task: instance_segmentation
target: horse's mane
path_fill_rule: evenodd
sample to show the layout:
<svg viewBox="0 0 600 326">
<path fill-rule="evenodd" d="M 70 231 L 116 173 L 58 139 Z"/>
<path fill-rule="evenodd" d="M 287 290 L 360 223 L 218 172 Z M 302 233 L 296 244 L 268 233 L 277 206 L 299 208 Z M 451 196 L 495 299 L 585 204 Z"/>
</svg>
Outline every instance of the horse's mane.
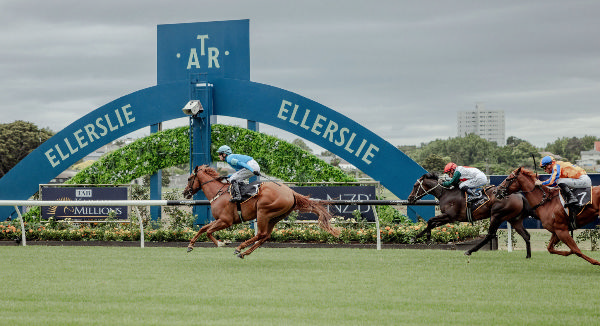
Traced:
<svg viewBox="0 0 600 326">
<path fill-rule="evenodd" d="M 432 172 L 429 172 L 425 174 L 421 177 L 424 179 L 433 179 L 438 180 L 438 178 L 437 174 Z"/>
<path fill-rule="evenodd" d="M 218 172 L 216 170 L 209 166 L 204 166 L 203 171 L 208 175 L 214 178 L 218 178 L 220 176 Z"/>
<path fill-rule="evenodd" d="M 538 174 L 530 170 L 523 167 L 521 167 L 521 173 L 524 174 L 533 179 L 536 179 Z"/>
</svg>

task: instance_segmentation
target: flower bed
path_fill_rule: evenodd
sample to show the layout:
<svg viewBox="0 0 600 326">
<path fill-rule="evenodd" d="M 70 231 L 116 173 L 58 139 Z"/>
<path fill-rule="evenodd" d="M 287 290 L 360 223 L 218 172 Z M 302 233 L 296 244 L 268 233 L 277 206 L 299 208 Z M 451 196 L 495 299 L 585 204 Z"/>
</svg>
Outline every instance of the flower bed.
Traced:
<svg viewBox="0 0 600 326">
<path fill-rule="evenodd" d="M 26 239 L 34 241 L 140 241 L 140 230 L 139 225 L 118 223 L 92 224 L 70 222 L 68 223 L 58 223 L 51 228 L 49 224 L 33 223 L 26 223 Z M 345 223 L 336 225 L 342 230 L 339 238 L 335 238 L 314 224 L 280 223 L 278 228 L 274 229 L 270 241 L 275 242 L 337 243 L 377 243 L 377 230 L 373 224 L 362 223 L 352 224 Z M 479 236 L 481 227 L 465 223 L 456 223 L 436 228 L 432 232 L 432 241 L 438 243 L 462 242 Z M 382 243 L 399 244 L 412 243 L 415 236 L 426 227 L 425 223 L 409 224 L 395 224 L 382 227 L 380 231 Z M 145 241 L 154 242 L 175 242 L 188 241 L 197 233 L 197 229 L 187 228 L 154 228 L 147 226 L 144 230 Z M 254 231 L 248 223 L 214 233 L 217 239 L 238 242 L 248 240 L 254 235 Z M 0 227 L 0 240 L 15 240 L 21 238 L 20 226 L 14 222 L 1 222 Z M 209 241 L 204 233 L 198 241 Z M 425 242 L 425 236 L 416 240 L 416 242 Z"/>
</svg>

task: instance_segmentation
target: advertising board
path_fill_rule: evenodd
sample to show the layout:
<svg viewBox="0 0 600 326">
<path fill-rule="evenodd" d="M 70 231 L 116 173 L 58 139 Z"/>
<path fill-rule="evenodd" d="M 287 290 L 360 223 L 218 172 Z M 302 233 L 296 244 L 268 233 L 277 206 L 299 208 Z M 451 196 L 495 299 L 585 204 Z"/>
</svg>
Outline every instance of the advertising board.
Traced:
<svg viewBox="0 0 600 326">
<path fill-rule="evenodd" d="M 43 201 L 68 201 L 105 200 L 128 200 L 128 186 L 104 187 L 67 187 L 43 186 L 41 189 L 41 196 Z M 51 217 L 57 220 L 71 219 L 74 220 L 87 220 L 98 221 L 107 219 L 114 211 L 113 218 L 119 220 L 126 220 L 128 217 L 128 210 L 127 206 L 44 206 L 41 211 L 43 220 Z"/>
<path fill-rule="evenodd" d="M 332 187 L 326 186 L 310 186 L 308 187 L 290 187 L 295 191 L 301 194 L 310 196 L 312 198 L 324 200 L 376 200 L 376 186 L 336 186 Z M 363 218 L 370 222 L 375 222 L 375 216 L 373 212 L 373 206 L 367 205 L 327 205 L 329 212 L 335 216 L 340 216 L 346 219 L 351 219 L 356 217 L 352 213 L 357 209 Z M 317 220 L 316 214 L 308 213 L 303 213 L 298 216 L 298 220 Z"/>
</svg>

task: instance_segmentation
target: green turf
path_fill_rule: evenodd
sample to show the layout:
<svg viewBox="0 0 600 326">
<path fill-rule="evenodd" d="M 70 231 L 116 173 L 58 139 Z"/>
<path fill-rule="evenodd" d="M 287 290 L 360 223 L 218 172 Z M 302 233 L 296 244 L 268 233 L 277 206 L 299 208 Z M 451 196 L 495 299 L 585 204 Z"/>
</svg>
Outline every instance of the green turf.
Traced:
<svg viewBox="0 0 600 326">
<path fill-rule="evenodd" d="M 574 256 L 562 257 L 534 251 L 532 260 L 525 260 L 523 252 L 477 252 L 469 259 L 459 251 L 425 250 L 315 249 L 281 249 L 261 248 L 242 261 L 232 255 L 233 248 L 197 248 L 189 254 L 182 248 L 70 247 L 0 247 L 0 276 L 2 280 L 0 325 L 288 325 L 596 325 L 600 323 L 600 296 L 597 291 L 600 269 Z M 586 252 L 596 259 L 600 258 L 600 252 Z"/>
</svg>

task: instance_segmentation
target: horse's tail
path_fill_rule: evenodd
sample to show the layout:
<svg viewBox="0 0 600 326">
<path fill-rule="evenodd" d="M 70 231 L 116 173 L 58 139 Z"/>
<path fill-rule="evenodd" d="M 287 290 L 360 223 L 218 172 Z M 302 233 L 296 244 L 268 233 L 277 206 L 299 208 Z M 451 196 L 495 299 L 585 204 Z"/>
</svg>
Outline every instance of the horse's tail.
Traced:
<svg viewBox="0 0 600 326">
<path fill-rule="evenodd" d="M 332 215 L 323 204 L 319 203 L 318 201 L 312 200 L 307 196 L 302 195 L 294 191 L 295 205 L 294 210 L 305 213 L 315 213 L 318 217 L 319 226 L 324 230 L 338 238 L 341 232 L 338 228 L 333 227 L 330 222 Z"/>
</svg>

